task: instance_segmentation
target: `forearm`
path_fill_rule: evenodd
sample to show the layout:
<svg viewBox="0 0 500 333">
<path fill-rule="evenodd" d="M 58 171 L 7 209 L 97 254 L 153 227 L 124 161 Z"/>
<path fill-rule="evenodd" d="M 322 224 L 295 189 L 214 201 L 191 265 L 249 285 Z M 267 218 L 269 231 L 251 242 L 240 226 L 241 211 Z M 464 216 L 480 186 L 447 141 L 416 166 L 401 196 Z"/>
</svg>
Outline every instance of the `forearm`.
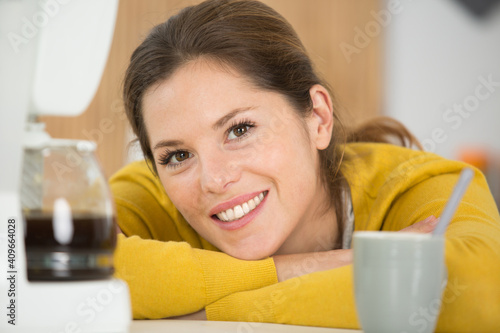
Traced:
<svg viewBox="0 0 500 333">
<path fill-rule="evenodd" d="M 338 249 L 340 250 L 335 250 L 319 252 L 288 255 L 278 255 L 273 257 L 279 282 L 287 280 L 296 277 L 315 272 L 327 270 L 344 266 L 352 263 L 352 250 L 348 249 Z"/>
<path fill-rule="evenodd" d="M 168 318 L 168 319 L 177 320 L 207 320 L 206 312 L 204 309 L 197 312 L 180 316 L 177 316 Z"/>
<path fill-rule="evenodd" d="M 308 274 L 256 290 L 232 294 L 208 306 L 206 310 L 208 320 L 241 321 L 279 323 L 297 325 L 354 328 L 359 328 L 354 306 L 354 299 L 352 283 L 352 264 L 335 269 Z"/>
<path fill-rule="evenodd" d="M 130 290 L 133 314 L 135 319 L 156 319 L 189 314 L 202 310 L 205 306 L 233 293 L 260 288 L 277 282 L 276 272 L 272 259 L 256 261 L 247 261 L 235 259 L 223 253 L 191 248 L 187 243 L 146 240 L 135 237 L 127 238 L 120 234 L 119 242 L 115 256 L 116 277 L 123 279 L 127 282 Z"/>
<path fill-rule="evenodd" d="M 351 249 L 339 249 L 328 251 L 318 252 L 287 255 L 278 255 L 273 257 L 279 282 L 307 274 L 341 267 L 352 263 L 353 254 Z M 406 232 L 429 233 L 433 231 L 439 220 L 434 215 L 429 217 L 403 229 L 399 232 Z"/>
<path fill-rule="evenodd" d="M 245 321 L 346 328 L 359 328 L 355 307 L 352 268 L 352 264 L 335 269 L 308 274 L 256 290 L 236 293 L 228 296 L 208 306 L 206 312 L 208 320 Z M 500 328 L 499 316 L 500 310 L 500 255 L 485 244 L 477 243 L 474 239 L 466 240 L 455 239 L 447 242 L 448 284 L 443 294 L 437 330 L 441 332 L 498 332 Z M 435 314 L 433 308 L 428 308 L 419 313 L 416 319 L 425 320 L 426 316 Z"/>
</svg>

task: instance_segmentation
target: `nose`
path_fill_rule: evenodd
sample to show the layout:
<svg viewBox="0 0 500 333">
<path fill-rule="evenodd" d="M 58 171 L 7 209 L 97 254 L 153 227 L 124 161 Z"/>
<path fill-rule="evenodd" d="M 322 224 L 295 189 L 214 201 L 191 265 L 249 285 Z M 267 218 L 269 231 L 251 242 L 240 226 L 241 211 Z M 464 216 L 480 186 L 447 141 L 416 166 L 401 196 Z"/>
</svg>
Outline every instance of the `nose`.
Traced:
<svg viewBox="0 0 500 333">
<path fill-rule="evenodd" d="M 203 192 L 208 193 L 222 193 L 229 189 L 231 185 L 239 180 L 241 176 L 241 172 L 239 164 L 237 161 L 236 156 L 232 156 L 231 152 L 225 151 L 218 149 L 214 149 L 200 157 L 200 182 Z"/>
</svg>

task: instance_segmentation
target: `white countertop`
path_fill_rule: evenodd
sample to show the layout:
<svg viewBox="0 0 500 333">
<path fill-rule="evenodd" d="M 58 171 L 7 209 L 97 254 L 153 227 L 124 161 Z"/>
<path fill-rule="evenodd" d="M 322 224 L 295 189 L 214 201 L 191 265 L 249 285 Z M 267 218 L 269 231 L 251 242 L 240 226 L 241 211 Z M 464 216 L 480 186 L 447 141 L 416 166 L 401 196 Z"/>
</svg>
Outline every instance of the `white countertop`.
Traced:
<svg viewBox="0 0 500 333">
<path fill-rule="evenodd" d="M 275 333 L 348 333 L 363 332 L 359 330 L 338 329 L 288 325 L 259 323 L 239 322 L 198 321 L 192 320 L 134 320 L 131 325 L 129 333 L 141 333 L 145 332 L 150 333 L 175 333 L 179 332 L 188 333 Z"/>
</svg>

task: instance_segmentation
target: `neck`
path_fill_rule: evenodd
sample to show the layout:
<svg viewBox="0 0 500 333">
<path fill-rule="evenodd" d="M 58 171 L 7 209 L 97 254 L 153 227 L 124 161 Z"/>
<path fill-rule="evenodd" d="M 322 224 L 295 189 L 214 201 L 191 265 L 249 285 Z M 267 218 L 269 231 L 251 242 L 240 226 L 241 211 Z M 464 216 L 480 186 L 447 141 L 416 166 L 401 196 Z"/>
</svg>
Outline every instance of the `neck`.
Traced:
<svg viewBox="0 0 500 333">
<path fill-rule="evenodd" d="M 338 224 L 335 208 L 331 203 L 332 198 L 328 195 L 328 191 L 322 186 L 322 192 L 320 196 L 323 200 L 316 201 L 313 207 L 309 210 L 311 213 L 304 217 L 284 243 L 275 254 L 290 254 L 326 251 L 335 249 L 339 239 Z"/>
</svg>

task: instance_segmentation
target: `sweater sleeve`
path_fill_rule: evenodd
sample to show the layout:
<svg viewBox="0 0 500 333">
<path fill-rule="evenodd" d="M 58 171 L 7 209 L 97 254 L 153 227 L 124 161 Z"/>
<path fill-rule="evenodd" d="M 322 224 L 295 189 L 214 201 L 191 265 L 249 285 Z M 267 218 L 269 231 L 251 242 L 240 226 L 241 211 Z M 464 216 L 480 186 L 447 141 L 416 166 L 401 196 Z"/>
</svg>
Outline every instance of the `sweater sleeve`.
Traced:
<svg viewBox="0 0 500 333">
<path fill-rule="evenodd" d="M 443 295 L 442 306 L 438 321 L 437 332 L 500 332 L 500 239 L 500 217 L 483 176 L 478 173 L 469 188 L 446 233 L 446 262 L 449 277 L 447 287 Z M 359 324 L 356 315 L 353 287 L 352 265 L 336 269 L 315 273 L 292 279 L 260 289 L 232 294 L 209 305 L 206 309 L 208 320 L 214 320 L 273 322 L 289 324 L 350 328 L 358 328 Z M 384 230 L 400 230 L 406 226 L 432 214 L 439 215 L 458 177 L 458 172 L 431 177 L 418 183 L 397 197 L 385 211 L 384 222 L 382 226 Z"/>
<path fill-rule="evenodd" d="M 225 296 L 237 292 L 260 288 L 277 282 L 275 267 L 272 258 L 256 261 L 249 261 L 239 260 L 222 253 L 213 251 L 193 248 L 186 242 L 166 242 L 142 239 L 137 236 L 127 237 L 119 235 L 117 250 L 114 257 L 116 270 L 115 276 L 127 282 L 130 291 L 133 314 L 134 319 L 156 319 L 187 314 L 195 312 Z"/>
<path fill-rule="evenodd" d="M 255 261 L 239 260 L 220 252 L 195 232 L 177 211 L 163 191 L 163 189 L 144 164 L 134 163 L 117 173 L 110 181 L 116 205 L 117 221 L 123 233 L 119 235 L 117 247 L 114 256 L 115 276 L 127 282 L 130 291 L 133 315 L 134 319 L 156 319 L 193 313 L 229 294 L 263 287 L 277 282 L 276 270 L 272 258 Z"/>
<path fill-rule="evenodd" d="M 355 310 L 352 273 L 352 264 L 335 269 L 308 274 L 294 278 L 256 290 L 235 293 L 209 305 L 206 309 L 207 319 L 220 321 L 265 322 L 298 325 L 343 328 L 355 329 L 359 327 Z"/>
<path fill-rule="evenodd" d="M 446 332 L 500 332 L 500 216 L 485 179 L 481 173 L 477 171 L 475 177 L 464 196 L 445 234 L 445 260 L 448 272 L 448 284 L 442 296 L 441 309 L 436 330 Z M 431 215 L 440 216 L 453 187 L 458 179 L 460 170 L 435 176 L 412 187 L 397 200 L 387 216 L 384 228 L 402 228 L 408 220 L 414 222 Z"/>
</svg>

